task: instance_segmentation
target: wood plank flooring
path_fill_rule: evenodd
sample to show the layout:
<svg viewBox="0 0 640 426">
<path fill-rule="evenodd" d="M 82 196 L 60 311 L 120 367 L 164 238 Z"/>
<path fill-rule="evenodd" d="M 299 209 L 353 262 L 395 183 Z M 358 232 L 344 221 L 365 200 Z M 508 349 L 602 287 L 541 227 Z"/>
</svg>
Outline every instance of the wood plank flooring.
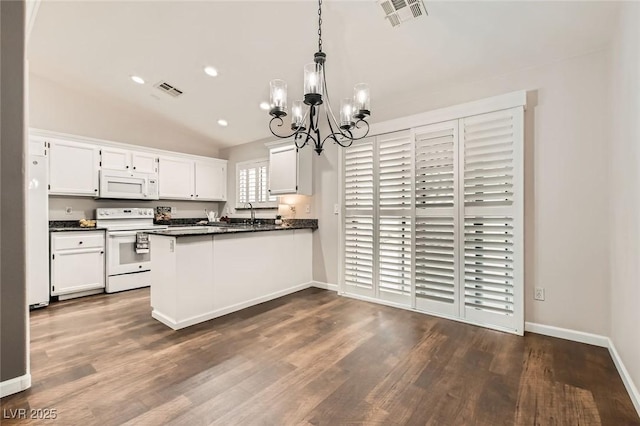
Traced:
<svg viewBox="0 0 640 426">
<path fill-rule="evenodd" d="M 429 316 L 341 297 L 326 290 L 310 289 L 176 332 L 151 318 L 148 288 L 110 295 L 100 295 L 57 303 L 31 313 L 31 355 L 33 388 L 2 399 L 2 424 L 126 425 L 355 425 L 640 425 L 640 420 L 606 349 L 533 334 L 519 337 Z M 10 410 L 22 409 L 56 409 L 57 420 L 20 420 L 7 418 Z"/>
</svg>

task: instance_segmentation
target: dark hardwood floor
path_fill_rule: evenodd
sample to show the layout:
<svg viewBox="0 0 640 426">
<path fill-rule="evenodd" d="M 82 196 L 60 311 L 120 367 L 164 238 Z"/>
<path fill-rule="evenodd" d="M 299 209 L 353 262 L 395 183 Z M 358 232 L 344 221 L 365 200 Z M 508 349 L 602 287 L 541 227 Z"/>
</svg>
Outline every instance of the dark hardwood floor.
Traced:
<svg viewBox="0 0 640 426">
<path fill-rule="evenodd" d="M 310 289 L 179 331 L 172 331 L 150 317 L 148 288 L 110 295 L 102 295 L 61 302 L 31 313 L 32 389 L 2 399 L 3 424 L 32 423 L 75 425 L 205 425 L 340 425 L 344 424 L 389 425 L 413 424 L 474 425 L 640 425 L 640 420 L 606 349 L 533 334 L 519 337 L 420 314 L 340 297 L 326 290 Z M 12 420 L 5 417 L 15 409 L 56 409 L 56 420 Z"/>
</svg>

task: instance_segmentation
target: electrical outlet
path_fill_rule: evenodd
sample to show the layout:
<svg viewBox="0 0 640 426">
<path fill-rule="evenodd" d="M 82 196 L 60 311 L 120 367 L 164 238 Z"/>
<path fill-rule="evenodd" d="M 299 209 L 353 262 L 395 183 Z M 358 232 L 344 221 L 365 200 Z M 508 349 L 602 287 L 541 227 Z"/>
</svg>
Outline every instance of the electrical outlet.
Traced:
<svg viewBox="0 0 640 426">
<path fill-rule="evenodd" d="M 339 204 L 334 204 L 334 209 L 333 211 L 334 215 L 338 215 L 339 213 L 340 207 L 339 209 Z"/>
<path fill-rule="evenodd" d="M 70 215 L 73 213 L 73 208 L 71 207 L 65 207 L 65 214 Z"/>
<path fill-rule="evenodd" d="M 544 301 L 545 299 L 545 289 L 541 287 L 536 287 L 534 293 L 534 298 L 535 300 Z"/>
<path fill-rule="evenodd" d="M 177 214 L 177 207 L 173 206 L 171 206 L 171 214 Z"/>
<path fill-rule="evenodd" d="M 307 204 L 305 207 L 305 213 L 309 214 L 310 212 L 310 205 Z"/>
</svg>

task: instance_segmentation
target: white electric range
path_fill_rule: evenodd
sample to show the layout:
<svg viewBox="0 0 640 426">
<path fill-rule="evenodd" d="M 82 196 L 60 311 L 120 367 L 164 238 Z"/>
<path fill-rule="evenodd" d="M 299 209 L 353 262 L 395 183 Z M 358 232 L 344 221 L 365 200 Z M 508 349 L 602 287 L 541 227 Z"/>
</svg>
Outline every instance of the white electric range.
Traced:
<svg viewBox="0 0 640 426">
<path fill-rule="evenodd" d="M 107 228 L 106 261 L 106 292 L 111 293 L 126 290 L 150 286 L 150 255 L 150 250 L 137 249 L 137 234 L 142 231 L 151 230 L 168 229 L 167 225 L 157 225 L 153 224 L 154 212 L 153 208 L 100 208 L 96 210 L 97 226 Z"/>
</svg>

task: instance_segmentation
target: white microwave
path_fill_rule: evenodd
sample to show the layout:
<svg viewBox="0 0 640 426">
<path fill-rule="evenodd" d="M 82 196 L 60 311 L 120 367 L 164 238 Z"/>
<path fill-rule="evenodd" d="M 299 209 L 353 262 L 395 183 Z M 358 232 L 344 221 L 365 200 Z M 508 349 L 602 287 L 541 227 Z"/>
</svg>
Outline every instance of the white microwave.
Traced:
<svg viewBox="0 0 640 426">
<path fill-rule="evenodd" d="M 101 170 L 100 175 L 100 185 L 99 198 L 126 199 L 149 200 L 156 200 L 159 198 L 158 187 L 158 180 L 157 175 L 151 174 L 120 171 Z"/>
</svg>

